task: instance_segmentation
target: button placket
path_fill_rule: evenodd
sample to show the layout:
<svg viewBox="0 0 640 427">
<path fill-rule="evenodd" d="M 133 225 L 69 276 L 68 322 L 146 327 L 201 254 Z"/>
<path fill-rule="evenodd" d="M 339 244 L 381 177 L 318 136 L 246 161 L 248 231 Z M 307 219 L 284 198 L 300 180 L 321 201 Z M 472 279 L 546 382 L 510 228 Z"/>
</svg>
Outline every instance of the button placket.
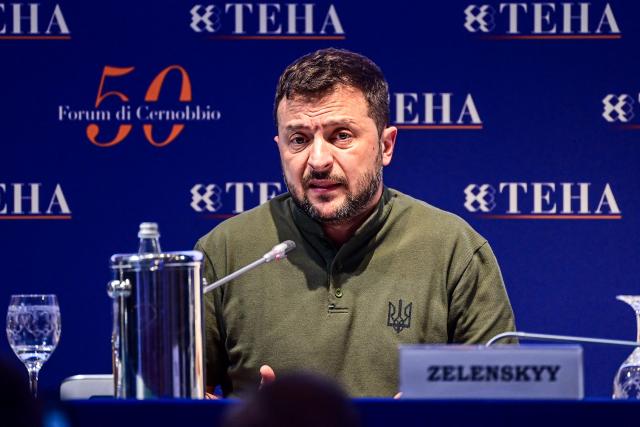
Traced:
<svg viewBox="0 0 640 427">
<path fill-rule="evenodd" d="M 328 262 L 326 270 L 327 278 L 327 293 L 328 309 L 328 313 L 333 313 L 337 306 L 336 301 L 334 295 L 332 291 L 333 287 L 332 272 L 332 262 Z"/>
<path fill-rule="evenodd" d="M 348 302 L 344 299 L 345 292 L 336 276 L 342 267 L 342 263 L 335 260 L 330 265 L 328 269 L 328 297 L 329 307 L 328 311 L 335 314 L 339 313 L 344 314 L 349 313 L 349 307 L 347 306 Z"/>
</svg>

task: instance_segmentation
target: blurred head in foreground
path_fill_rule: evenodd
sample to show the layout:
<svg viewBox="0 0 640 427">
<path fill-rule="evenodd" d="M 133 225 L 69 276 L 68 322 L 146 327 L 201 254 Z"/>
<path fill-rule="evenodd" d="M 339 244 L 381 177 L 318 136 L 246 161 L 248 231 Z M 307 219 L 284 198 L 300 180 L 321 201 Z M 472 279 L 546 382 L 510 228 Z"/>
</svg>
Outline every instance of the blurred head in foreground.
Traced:
<svg viewBox="0 0 640 427">
<path fill-rule="evenodd" d="M 40 409 L 38 404 L 32 397 L 28 387 L 28 379 L 26 373 L 21 366 L 15 366 L 0 357 L 0 425 L 4 426 L 19 427 L 39 427 L 41 423 Z"/>
<path fill-rule="evenodd" d="M 325 378 L 310 374 L 300 374 L 282 375 L 272 383 L 265 385 L 256 393 L 230 411 L 225 420 L 224 427 L 292 427 L 296 426 L 315 427 L 359 427 L 360 423 L 357 414 L 348 397 L 336 384 Z"/>
</svg>

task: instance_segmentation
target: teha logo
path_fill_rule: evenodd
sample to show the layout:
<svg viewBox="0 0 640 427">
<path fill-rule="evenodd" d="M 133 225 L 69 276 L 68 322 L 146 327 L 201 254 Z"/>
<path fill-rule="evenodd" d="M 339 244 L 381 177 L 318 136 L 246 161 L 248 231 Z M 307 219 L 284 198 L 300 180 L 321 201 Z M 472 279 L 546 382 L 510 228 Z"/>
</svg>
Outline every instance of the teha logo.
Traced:
<svg viewBox="0 0 640 427">
<path fill-rule="evenodd" d="M 387 326 L 391 327 L 395 332 L 399 334 L 402 330 L 410 328 L 411 321 L 412 307 L 412 303 L 407 304 L 403 307 L 403 300 L 399 299 L 397 306 L 392 302 L 388 302 L 388 311 Z"/>
<path fill-rule="evenodd" d="M 640 130 L 640 123 L 638 123 L 639 117 L 637 113 L 638 105 L 640 105 L 640 94 L 636 95 L 624 94 L 607 94 L 602 100 L 603 107 L 601 117 L 608 123 L 614 125 L 620 129 L 631 130 Z"/>
<path fill-rule="evenodd" d="M 106 89 L 107 82 L 126 76 L 134 71 L 136 67 L 121 67 L 105 66 L 101 76 L 93 109 L 73 108 L 69 105 L 58 105 L 58 121 L 87 123 L 85 132 L 88 140 L 94 145 L 100 147 L 112 147 L 122 142 L 129 136 L 135 124 L 140 124 L 146 140 L 155 147 L 164 147 L 175 141 L 185 128 L 187 122 L 213 122 L 221 119 L 221 112 L 208 105 L 193 104 L 193 91 L 190 77 L 185 68 L 179 65 L 171 65 L 160 71 L 151 82 L 144 97 L 144 103 L 132 103 L 128 95 L 123 91 L 110 90 Z M 176 79 L 168 76 L 177 76 L 179 84 L 178 101 L 170 100 L 160 101 L 160 94 L 163 87 L 175 84 Z M 113 138 L 103 136 L 101 127 L 97 122 L 116 122 L 116 130 L 112 132 Z M 154 125 L 164 130 L 164 140 L 154 132 Z"/>
<path fill-rule="evenodd" d="M 535 40 L 552 39 L 559 40 L 620 39 L 622 34 L 612 7 L 609 3 L 605 3 L 603 7 L 587 2 L 535 2 L 531 3 L 517 2 L 500 2 L 489 4 L 470 4 L 464 8 L 464 18 L 463 27 L 467 31 L 487 39 L 500 40 Z"/>
<path fill-rule="evenodd" d="M 58 183 L 53 186 L 46 186 L 41 183 L 0 183 L 0 220 L 26 220 L 31 219 L 38 220 L 71 219 L 72 215 L 70 208 L 61 185 Z"/>
<path fill-rule="evenodd" d="M 456 96 L 452 93 L 446 92 L 441 93 L 427 92 L 395 92 L 392 97 L 392 123 L 400 129 L 417 130 L 483 130 L 483 124 L 475 101 L 471 93 Z"/>
<path fill-rule="evenodd" d="M 220 219 L 229 218 L 268 201 L 276 196 L 281 192 L 283 185 L 279 182 L 266 182 L 227 182 L 221 186 L 215 183 L 203 184 L 199 183 L 194 185 L 190 190 L 191 198 L 190 206 L 195 212 L 204 214 L 207 218 Z"/>
<path fill-rule="evenodd" d="M 38 3 L 0 3 L 0 40 L 70 40 L 71 37 L 68 25 L 59 4 L 50 5 L 46 5 Z"/>
<path fill-rule="evenodd" d="M 470 5 L 464 10 L 465 16 L 465 20 L 464 27 L 470 32 L 474 33 L 479 32 L 483 32 L 485 33 L 493 31 L 495 24 L 494 18 L 495 14 L 495 9 L 489 5 L 484 5 L 478 6 L 474 5 Z"/>
<path fill-rule="evenodd" d="M 469 212 L 476 214 L 485 219 L 542 219 L 549 220 L 556 219 L 574 220 L 597 219 L 622 219 L 622 214 L 610 183 L 602 185 L 594 185 L 588 182 L 564 183 L 542 182 L 501 182 L 497 185 L 487 184 L 470 184 L 465 187 L 464 192 L 465 199 L 464 208 Z"/>
<path fill-rule="evenodd" d="M 211 39 L 224 40 L 342 40 L 346 38 L 344 28 L 336 7 L 332 4 L 321 7 L 313 3 L 298 4 L 294 3 L 226 3 L 224 4 L 196 4 L 190 10 L 190 27 L 195 33 L 209 34 Z"/>
</svg>

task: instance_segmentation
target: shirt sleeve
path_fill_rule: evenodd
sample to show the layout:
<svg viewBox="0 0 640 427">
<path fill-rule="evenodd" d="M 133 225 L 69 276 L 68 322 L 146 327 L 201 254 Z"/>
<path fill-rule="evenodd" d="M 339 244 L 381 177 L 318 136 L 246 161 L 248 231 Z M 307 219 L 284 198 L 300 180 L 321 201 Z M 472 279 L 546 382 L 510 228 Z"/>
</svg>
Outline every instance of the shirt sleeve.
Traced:
<svg viewBox="0 0 640 427">
<path fill-rule="evenodd" d="M 219 314 L 221 309 L 221 302 L 222 298 L 221 287 L 204 295 L 203 299 L 204 303 L 205 352 L 206 386 L 214 389 L 218 386 L 222 387 L 223 394 L 227 394 L 230 390 L 230 384 L 227 373 L 228 361 L 225 344 L 225 331 L 222 318 Z M 204 254 L 204 269 L 203 274 L 207 284 L 212 284 L 218 279 L 211 259 L 199 241 L 194 248 Z"/>
<path fill-rule="evenodd" d="M 479 248 L 474 251 L 451 295 L 448 323 L 448 339 L 450 343 L 471 344 L 484 344 L 496 335 L 504 332 L 515 331 L 515 323 L 513 313 L 497 261 L 488 243 L 484 242 Z M 500 341 L 502 343 L 517 343 L 516 339 Z"/>
</svg>

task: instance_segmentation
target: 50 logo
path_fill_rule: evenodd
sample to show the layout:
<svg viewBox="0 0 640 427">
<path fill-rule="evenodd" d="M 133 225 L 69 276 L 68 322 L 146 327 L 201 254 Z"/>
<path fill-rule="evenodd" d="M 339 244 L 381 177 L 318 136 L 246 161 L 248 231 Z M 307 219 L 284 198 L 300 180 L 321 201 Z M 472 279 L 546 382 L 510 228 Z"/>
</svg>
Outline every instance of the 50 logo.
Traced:
<svg viewBox="0 0 640 427">
<path fill-rule="evenodd" d="M 73 108 L 69 105 L 58 105 L 58 121 L 63 122 L 81 122 L 86 123 L 85 133 L 89 141 L 94 145 L 100 147 L 112 147 L 124 141 L 131 133 L 136 124 L 141 126 L 145 139 L 154 147 L 163 147 L 175 141 L 185 128 L 187 122 L 218 121 L 221 117 L 221 112 L 208 105 L 194 104 L 192 83 L 188 72 L 181 65 L 170 65 L 161 70 L 150 82 L 141 103 L 137 103 L 129 97 L 130 88 L 125 90 L 123 78 L 134 73 L 136 67 L 117 67 L 108 65 L 103 68 L 93 108 Z M 103 123 L 113 123 L 117 125 L 114 132 L 104 129 Z M 161 92 L 169 92 L 161 99 Z M 119 90 L 112 89 L 115 85 Z"/>
<path fill-rule="evenodd" d="M 174 70 L 180 74 L 181 80 L 181 87 L 179 97 L 179 101 L 184 102 L 188 102 L 192 101 L 192 85 L 188 74 L 184 68 L 178 65 L 172 65 L 167 67 L 157 74 L 149 86 L 144 98 L 145 102 L 158 102 L 160 95 L 160 91 L 165 81 L 167 75 Z M 109 77 L 119 77 L 127 75 L 134 71 L 135 67 L 119 67 L 105 66 L 101 78 L 95 103 L 95 108 L 98 108 L 103 101 L 110 96 L 114 96 L 118 98 L 123 102 L 129 102 L 129 97 L 122 92 L 118 91 L 112 91 L 104 92 L 105 81 Z M 102 147 L 109 147 L 117 144 L 121 142 L 128 136 L 131 131 L 133 126 L 130 124 L 123 124 L 119 125 L 117 133 L 113 139 L 103 142 L 98 141 L 98 135 L 100 131 L 99 125 L 92 123 L 86 127 L 86 134 L 89 140 L 95 145 Z M 143 131 L 146 138 L 149 143 L 157 147 L 165 146 L 174 141 L 184 128 L 184 124 L 172 124 L 170 134 L 163 140 L 157 141 L 153 135 L 153 124 L 143 124 Z"/>
</svg>

